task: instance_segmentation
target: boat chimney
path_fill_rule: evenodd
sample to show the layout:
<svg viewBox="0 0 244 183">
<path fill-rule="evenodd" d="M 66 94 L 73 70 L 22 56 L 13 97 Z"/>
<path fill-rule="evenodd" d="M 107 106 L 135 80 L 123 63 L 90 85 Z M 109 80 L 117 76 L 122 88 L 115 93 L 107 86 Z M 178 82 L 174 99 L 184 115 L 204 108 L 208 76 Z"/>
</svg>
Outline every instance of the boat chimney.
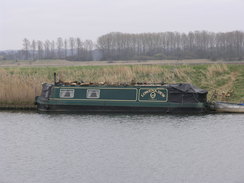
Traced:
<svg viewBox="0 0 244 183">
<path fill-rule="evenodd" d="M 54 71 L 54 85 L 56 85 L 56 73 Z"/>
</svg>

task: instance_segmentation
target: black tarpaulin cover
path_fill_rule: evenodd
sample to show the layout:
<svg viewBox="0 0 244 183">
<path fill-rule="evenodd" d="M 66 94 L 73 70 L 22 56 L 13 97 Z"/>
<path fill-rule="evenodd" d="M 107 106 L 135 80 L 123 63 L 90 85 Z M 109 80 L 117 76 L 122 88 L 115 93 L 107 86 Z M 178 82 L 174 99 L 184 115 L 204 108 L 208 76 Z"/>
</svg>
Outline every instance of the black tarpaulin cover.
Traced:
<svg viewBox="0 0 244 183">
<path fill-rule="evenodd" d="M 206 102 L 207 100 L 207 95 L 208 91 L 203 89 L 198 88 L 190 84 L 185 83 L 182 83 L 178 84 L 171 84 L 165 85 L 168 91 L 168 100 L 169 102 L 182 103 L 193 103 Z"/>
<path fill-rule="evenodd" d="M 167 88 L 171 88 L 175 89 L 184 93 L 194 93 L 207 94 L 208 92 L 207 90 L 201 89 L 196 87 L 191 84 L 185 83 L 180 83 L 178 84 L 172 84 L 166 85 Z"/>
</svg>

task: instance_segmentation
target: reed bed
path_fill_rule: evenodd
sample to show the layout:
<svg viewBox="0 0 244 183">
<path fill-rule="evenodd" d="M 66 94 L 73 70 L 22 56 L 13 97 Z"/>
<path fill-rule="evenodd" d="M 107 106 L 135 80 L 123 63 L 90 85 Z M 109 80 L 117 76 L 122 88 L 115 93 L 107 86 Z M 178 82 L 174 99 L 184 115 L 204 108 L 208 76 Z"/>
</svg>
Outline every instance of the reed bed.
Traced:
<svg viewBox="0 0 244 183">
<path fill-rule="evenodd" d="M 53 74 L 55 71 L 58 75 L 58 79 L 65 81 L 103 82 L 110 84 L 123 83 L 138 82 L 159 83 L 157 82 L 172 83 L 191 83 L 199 87 L 209 90 L 209 98 L 215 93 L 218 100 L 223 98 L 223 93 L 232 93 L 225 100 L 239 101 L 244 100 L 244 65 L 208 64 L 210 65 L 182 65 L 178 66 L 170 65 L 137 65 L 103 66 L 86 66 L 52 67 L 12 67 L 0 68 L 0 107 L 33 107 L 35 95 L 36 96 L 40 95 L 41 89 L 41 84 L 46 82 L 47 83 L 53 82 Z"/>
</svg>

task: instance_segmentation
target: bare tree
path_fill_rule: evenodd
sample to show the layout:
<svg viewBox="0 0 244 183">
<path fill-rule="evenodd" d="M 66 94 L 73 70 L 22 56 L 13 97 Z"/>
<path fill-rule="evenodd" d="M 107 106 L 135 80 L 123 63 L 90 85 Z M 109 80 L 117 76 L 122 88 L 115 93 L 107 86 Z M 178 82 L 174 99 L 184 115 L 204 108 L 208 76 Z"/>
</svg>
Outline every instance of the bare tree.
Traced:
<svg viewBox="0 0 244 183">
<path fill-rule="evenodd" d="M 55 41 L 54 40 L 50 42 L 50 46 L 51 48 L 50 52 L 50 56 L 52 59 L 56 58 L 55 45 Z"/>
<path fill-rule="evenodd" d="M 69 40 L 69 44 L 71 53 L 71 57 L 75 56 L 74 55 L 74 51 L 76 43 L 74 38 L 72 37 L 70 37 Z"/>
<path fill-rule="evenodd" d="M 37 49 L 38 55 L 38 59 L 43 59 L 43 45 L 42 41 L 38 40 L 40 41 L 37 41 Z"/>
<path fill-rule="evenodd" d="M 68 43 L 66 39 L 64 41 L 64 49 L 65 55 L 64 53 L 65 57 L 66 59 L 68 55 L 67 56 L 68 48 Z"/>
<path fill-rule="evenodd" d="M 27 60 L 29 59 L 29 52 L 30 46 L 30 42 L 26 37 L 23 41 L 23 49 L 26 61 Z"/>
<path fill-rule="evenodd" d="M 51 44 L 49 40 L 47 40 L 44 42 L 45 54 L 45 59 L 50 59 L 51 51 Z"/>
<path fill-rule="evenodd" d="M 64 46 L 63 40 L 60 36 L 57 40 L 57 55 L 59 59 L 63 58 L 63 52 L 62 54 L 63 50 L 63 46 Z"/>
<path fill-rule="evenodd" d="M 92 52 L 94 45 L 92 41 L 93 40 L 85 40 L 84 44 L 85 56 L 85 60 L 91 60 L 92 58 L 91 52 Z"/>
<path fill-rule="evenodd" d="M 35 60 L 36 60 L 36 55 L 35 57 L 36 51 L 36 42 L 37 41 L 33 40 L 31 45 L 32 49 L 32 59 Z"/>
<path fill-rule="evenodd" d="M 77 47 L 77 58 L 78 60 L 82 60 L 83 45 L 83 43 L 80 38 L 76 38 L 76 41 L 77 45 L 76 43 Z"/>
</svg>

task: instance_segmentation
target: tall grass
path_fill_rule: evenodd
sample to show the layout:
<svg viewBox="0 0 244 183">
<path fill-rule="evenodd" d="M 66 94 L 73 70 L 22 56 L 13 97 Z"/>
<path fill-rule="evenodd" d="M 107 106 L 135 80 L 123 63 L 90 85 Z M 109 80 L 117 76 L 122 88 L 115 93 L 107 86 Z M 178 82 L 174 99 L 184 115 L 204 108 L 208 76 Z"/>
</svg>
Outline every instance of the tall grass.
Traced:
<svg viewBox="0 0 244 183">
<path fill-rule="evenodd" d="M 232 96 L 229 96 L 229 100 L 236 101 L 242 100 L 244 93 L 242 93 L 244 78 L 243 80 L 244 72 L 244 65 L 234 65 L 213 64 L 209 65 L 183 65 L 179 66 L 167 65 L 162 66 L 158 65 L 141 65 L 119 66 L 84 66 L 62 67 L 34 67 L 22 68 L 18 67 L 4 68 L 0 68 L 0 106 L 33 106 L 35 96 L 40 95 L 41 89 L 41 84 L 45 82 L 49 83 L 53 81 L 53 73 L 58 72 L 58 78 L 63 81 L 70 81 L 99 82 L 105 82 L 109 84 L 114 84 L 122 82 L 145 82 L 154 83 L 158 82 L 173 83 L 183 82 L 191 83 L 202 88 L 209 90 L 210 96 L 216 91 L 222 98 L 222 93 L 227 93 L 232 90 Z"/>
<path fill-rule="evenodd" d="M 31 106 L 33 102 L 34 97 L 40 93 L 42 81 L 37 77 L 32 77 L 28 75 L 25 75 L 17 73 L 10 73 L 3 69 L 0 69 L 0 105 L 3 106 Z"/>
</svg>

